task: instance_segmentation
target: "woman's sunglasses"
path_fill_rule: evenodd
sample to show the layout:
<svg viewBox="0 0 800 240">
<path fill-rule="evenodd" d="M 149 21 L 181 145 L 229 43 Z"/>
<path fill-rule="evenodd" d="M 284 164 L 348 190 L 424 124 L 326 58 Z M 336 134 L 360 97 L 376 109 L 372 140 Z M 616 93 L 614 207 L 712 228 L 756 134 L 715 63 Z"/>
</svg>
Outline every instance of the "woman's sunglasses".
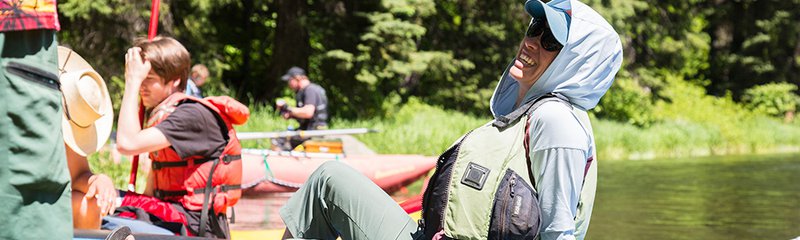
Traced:
<svg viewBox="0 0 800 240">
<path fill-rule="evenodd" d="M 541 35 L 540 42 L 543 48 L 548 51 L 557 51 L 562 49 L 563 45 L 556 40 L 552 32 L 547 26 L 547 22 L 543 20 L 538 19 L 534 19 L 532 23 L 529 26 L 526 32 L 526 37 L 533 38 Z"/>
</svg>

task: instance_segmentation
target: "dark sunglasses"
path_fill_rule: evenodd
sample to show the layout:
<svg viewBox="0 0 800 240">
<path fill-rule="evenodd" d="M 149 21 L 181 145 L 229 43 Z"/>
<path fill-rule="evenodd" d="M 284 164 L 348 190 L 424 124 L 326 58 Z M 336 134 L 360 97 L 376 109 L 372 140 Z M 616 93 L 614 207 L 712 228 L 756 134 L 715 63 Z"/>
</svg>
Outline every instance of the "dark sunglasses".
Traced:
<svg viewBox="0 0 800 240">
<path fill-rule="evenodd" d="M 552 32 L 547 26 L 547 22 L 543 20 L 538 19 L 534 19 L 527 29 L 525 36 L 531 38 L 533 38 L 541 35 L 540 42 L 543 48 L 548 51 L 557 51 L 562 49 L 563 45 L 557 41 Z"/>
</svg>

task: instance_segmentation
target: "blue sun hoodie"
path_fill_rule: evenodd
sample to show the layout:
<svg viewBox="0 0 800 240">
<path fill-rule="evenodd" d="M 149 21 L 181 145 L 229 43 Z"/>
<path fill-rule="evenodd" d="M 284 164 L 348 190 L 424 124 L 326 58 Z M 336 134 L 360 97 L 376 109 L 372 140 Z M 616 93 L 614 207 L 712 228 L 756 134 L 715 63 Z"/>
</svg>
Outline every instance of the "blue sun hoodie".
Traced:
<svg viewBox="0 0 800 240">
<path fill-rule="evenodd" d="M 559 93 L 567 97 L 573 108 L 557 102 L 548 102 L 533 112 L 530 120 L 530 135 L 532 168 L 536 182 L 542 214 L 541 239 L 583 239 L 588 228 L 593 206 L 597 177 L 597 163 L 592 128 L 586 111 L 594 108 L 613 82 L 622 62 L 622 48 L 619 36 L 606 20 L 590 7 L 576 0 L 555 0 L 548 3 L 552 7 L 571 13 L 567 42 L 552 63 L 526 94 L 523 102 L 540 97 L 549 92 Z M 519 88 L 518 83 L 507 73 L 513 64 L 513 60 L 501 77 L 490 103 L 491 110 L 495 117 L 507 114 L 514 110 Z M 589 165 L 587 159 L 593 159 Z"/>
</svg>

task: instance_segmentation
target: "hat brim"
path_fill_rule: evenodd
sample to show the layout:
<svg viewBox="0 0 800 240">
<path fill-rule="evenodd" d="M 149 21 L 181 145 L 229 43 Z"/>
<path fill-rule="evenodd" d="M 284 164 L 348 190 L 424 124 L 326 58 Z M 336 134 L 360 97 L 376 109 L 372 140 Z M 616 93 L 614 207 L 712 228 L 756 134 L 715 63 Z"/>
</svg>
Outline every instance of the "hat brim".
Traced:
<svg viewBox="0 0 800 240">
<path fill-rule="evenodd" d="M 109 106 L 102 116 L 91 125 L 85 128 L 77 125 L 64 117 L 62 119 L 62 132 L 65 143 L 75 152 L 82 156 L 86 156 L 89 154 L 99 151 L 106 143 L 110 135 L 114 118 L 113 115 L 113 109 Z M 110 99 L 107 104 L 111 104 Z"/>
<path fill-rule="evenodd" d="M 62 128 L 63 138 L 67 146 L 80 155 L 83 156 L 99 151 L 107 141 L 110 135 L 114 118 L 113 107 L 108 90 L 107 86 L 101 76 L 97 74 L 88 62 L 78 54 L 66 47 L 58 46 L 58 67 L 61 75 L 68 72 L 85 71 L 90 71 L 94 74 L 89 74 L 97 83 L 102 95 L 102 101 L 100 109 L 101 117 L 88 127 L 82 127 L 67 119 L 66 115 L 69 110 L 68 105 L 64 110 L 64 115 L 62 118 Z M 63 85 L 68 81 L 73 81 L 76 79 L 61 79 Z M 79 114 L 77 113 L 68 113 L 71 114 Z"/>
<path fill-rule="evenodd" d="M 61 73 L 74 71 L 86 69 L 93 69 L 91 65 L 82 57 L 71 49 L 59 45 L 58 50 L 58 68 Z"/>
<path fill-rule="evenodd" d="M 525 10 L 532 18 L 539 18 L 546 17 L 550 29 L 557 41 L 563 45 L 566 45 L 568 40 L 569 24 L 569 15 L 565 11 L 559 10 L 549 5 L 544 3 L 540 0 L 528 0 L 525 4 Z"/>
</svg>

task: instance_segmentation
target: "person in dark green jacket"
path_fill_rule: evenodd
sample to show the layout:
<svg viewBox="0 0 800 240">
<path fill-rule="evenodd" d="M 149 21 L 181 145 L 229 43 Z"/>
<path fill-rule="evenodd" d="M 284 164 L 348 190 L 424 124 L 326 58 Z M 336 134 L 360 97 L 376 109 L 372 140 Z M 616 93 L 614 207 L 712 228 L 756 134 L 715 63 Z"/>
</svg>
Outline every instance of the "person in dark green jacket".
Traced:
<svg viewBox="0 0 800 240">
<path fill-rule="evenodd" d="M 3 219 L 0 223 L 0 239 L 71 239 L 73 234 L 72 225 L 70 174 L 67 168 L 61 130 L 62 106 L 62 94 L 59 90 L 56 31 L 60 30 L 55 0 L 0 0 L 0 53 L 0 215 Z"/>
</svg>

